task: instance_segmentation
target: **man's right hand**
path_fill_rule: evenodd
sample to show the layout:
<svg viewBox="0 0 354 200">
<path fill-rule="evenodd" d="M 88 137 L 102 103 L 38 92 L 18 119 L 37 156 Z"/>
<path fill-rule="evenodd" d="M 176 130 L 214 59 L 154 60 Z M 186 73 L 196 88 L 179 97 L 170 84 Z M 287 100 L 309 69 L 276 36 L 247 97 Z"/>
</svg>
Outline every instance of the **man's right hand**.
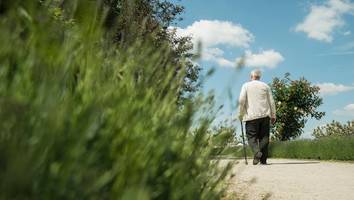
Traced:
<svg viewBox="0 0 354 200">
<path fill-rule="evenodd" d="M 276 121 L 276 118 L 271 118 L 271 124 L 274 125 Z"/>
</svg>

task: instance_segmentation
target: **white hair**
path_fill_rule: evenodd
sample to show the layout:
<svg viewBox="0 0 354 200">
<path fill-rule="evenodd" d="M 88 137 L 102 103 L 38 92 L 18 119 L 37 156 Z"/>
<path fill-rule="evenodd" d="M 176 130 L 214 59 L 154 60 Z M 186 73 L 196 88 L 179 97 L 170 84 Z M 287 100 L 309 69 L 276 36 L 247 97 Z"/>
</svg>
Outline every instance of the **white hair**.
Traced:
<svg viewBox="0 0 354 200">
<path fill-rule="evenodd" d="M 260 78 L 262 74 L 260 70 L 258 69 L 253 70 L 251 72 L 251 76 L 255 77 Z"/>
</svg>

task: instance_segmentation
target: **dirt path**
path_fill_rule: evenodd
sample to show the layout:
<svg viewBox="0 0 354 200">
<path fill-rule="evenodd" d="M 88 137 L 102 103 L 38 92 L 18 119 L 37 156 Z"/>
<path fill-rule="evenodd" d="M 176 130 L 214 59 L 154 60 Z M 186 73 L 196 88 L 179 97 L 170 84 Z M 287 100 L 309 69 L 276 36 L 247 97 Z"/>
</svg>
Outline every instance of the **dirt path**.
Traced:
<svg viewBox="0 0 354 200">
<path fill-rule="evenodd" d="M 237 199 L 234 194 L 242 194 L 242 198 L 253 200 L 263 199 L 286 200 L 354 200 L 354 164 L 342 162 L 297 160 L 277 159 L 271 159 L 268 161 L 269 165 L 261 165 L 253 166 L 252 163 L 246 166 L 243 160 L 233 168 L 235 176 L 230 183 L 229 199 Z"/>
</svg>

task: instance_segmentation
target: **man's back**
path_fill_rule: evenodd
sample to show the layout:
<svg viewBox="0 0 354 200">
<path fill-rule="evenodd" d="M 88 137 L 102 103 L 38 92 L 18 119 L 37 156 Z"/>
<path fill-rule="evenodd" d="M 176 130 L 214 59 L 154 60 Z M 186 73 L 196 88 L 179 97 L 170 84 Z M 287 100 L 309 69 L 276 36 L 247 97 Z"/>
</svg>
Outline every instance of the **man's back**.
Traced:
<svg viewBox="0 0 354 200">
<path fill-rule="evenodd" d="M 246 121 L 265 117 L 269 116 L 270 117 L 275 117 L 275 107 L 273 98 L 271 92 L 270 87 L 265 83 L 261 81 L 257 80 L 252 80 L 252 81 L 245 83 L 242 88 L 239 101 L 240 105 L 240 112 L 243 112 L 244 114 L 243 120 Z"/>
</svg>

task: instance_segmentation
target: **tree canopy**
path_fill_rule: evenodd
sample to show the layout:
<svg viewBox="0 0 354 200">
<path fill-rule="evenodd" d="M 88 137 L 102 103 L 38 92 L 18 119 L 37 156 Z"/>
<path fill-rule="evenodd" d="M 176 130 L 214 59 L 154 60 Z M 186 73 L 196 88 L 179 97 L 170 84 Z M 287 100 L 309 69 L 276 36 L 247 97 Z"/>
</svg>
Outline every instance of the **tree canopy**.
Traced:
<svg viewBox="0 0 354 200">
<path fill-rule="evenodd" d="M 124 50 L 137 43 L 149 41 L 152 47 L 157 50 L 168 47 L 169 51 L 166 51 L 168 60 L 159 64 L 162 70 L 172 66 L 175 71 L 175 76 L 182 73 L 184 78 L 179 90 L 179 105 L 184 100 L 195 93 L 198 89 L 200 83 L 198 82 L 200 67 L 192 61 L 195 55 L 191 53 L 193 46 L 190 37 L 179 37 L 171 27 L 178 21 L 183 19 L 179 16 L 184 10 L 183 6 L 163 0 L 95 0 L 89 1 L 53 0 L 41 0 L 42 4 L 46 5 L 53 13 L 56 18 L 60 19 L 66 23 L 80 23 L 82 17 L 82 13 L 74 12 L 73 8 L 78 7 L 85 7 L 87 3 L 94 4 L 99 7 L 96 19 L 103 23 L 105 40 L 107 40 L 107 44 L 111 44 L 116 45 L 119 50 Z M 144 75 L 137 71 L 137 76 L 143 77 Z M 166 64 L 170 62 L 174 63 L 173 66 Z"/>
<path fill-rule="evenodd" d="M 274 78 L 271 84 L 271 87 L 276 105 L 276 116 L 277 120 L 273 128 L 273 138 L 283 141 L 293 139 L 299 136 L 303 133 L 303 129 L 309 117 L 319 120 L 326 114 L 323 112 L 317 111 L 318 107 L 322 104 L 322 99 L 319 95 L 319 88 L 313 85 L 303 77 L 298 80 L 291 80 L 289 72 L 282 78 Z"/>
</svg>

